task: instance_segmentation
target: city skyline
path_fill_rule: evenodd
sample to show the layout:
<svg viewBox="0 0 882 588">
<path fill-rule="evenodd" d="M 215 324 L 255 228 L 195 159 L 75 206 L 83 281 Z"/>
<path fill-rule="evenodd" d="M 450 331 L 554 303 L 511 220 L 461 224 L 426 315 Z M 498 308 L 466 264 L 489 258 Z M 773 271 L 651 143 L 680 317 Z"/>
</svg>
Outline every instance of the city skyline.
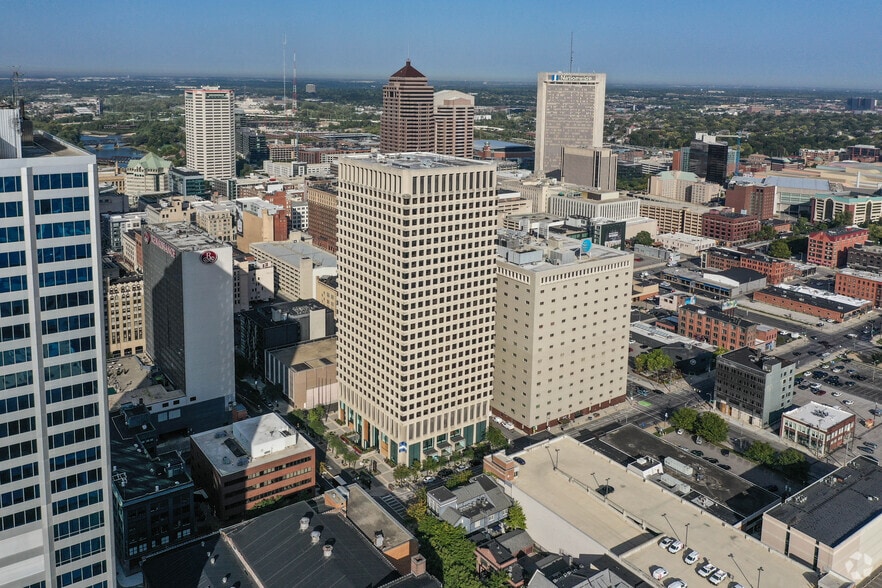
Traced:
<svg viewBox="0 0 882 588">
<path fill-rule="evenodd" d="M 570 70 L 570 39 L 573 34 L 572 72 L 608 72 L 610 84 L 644 84 L 871 89 L 878 86 L 865 73 L 882 68 L 882 58 L 874 51 L 858 51 L 843 58 L 843 37 L 818 32 L 819 13 L 789 0 L 770 5 L 751 0 L 739 4 L 737 12 L 691 0 L 663 3 L 589 6 L 566 0 L 544 5 L 517 1 L 503 6 L 455 2 L 421 5 L 418 12 L 400 1 L 380 6 L 341 0 L 327 4 L 294 6 L 274 0 L 249 13 L 233 2 L 216 2 L 208 12 L 202 3 L 174 4 L 161 0 L 150 10 L 119 19 L 119 5 L 101 1 L 88 5 L 93 10 L 54 1 L 21 2 L 6 7 L 7 32 L 0 44 L 8 68 L 18 67 L 25 76 L 79 74 L 102 75 L 281 76 L 284 61 L 290 81 L 296 52 L 298 77 L 384 80 L 405 58 L 411 58 L 415 66 L 432 80 L 531 81 L 538 71 Z M 871 45 L 882 8 L 873 4 L 858 8 L 846 5 L 823 14 L 824 31 L 847 30 L 849 46 Z M 34 23 L 40 23 L 39 34 L 53 43 L 33 43 Z"/>
</svg>

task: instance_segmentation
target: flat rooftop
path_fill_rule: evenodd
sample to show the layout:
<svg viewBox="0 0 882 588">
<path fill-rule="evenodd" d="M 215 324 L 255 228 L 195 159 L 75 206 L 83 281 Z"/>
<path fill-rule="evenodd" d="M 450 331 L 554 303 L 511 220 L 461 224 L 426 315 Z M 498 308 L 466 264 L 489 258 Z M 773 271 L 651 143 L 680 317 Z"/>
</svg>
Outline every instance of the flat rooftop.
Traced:
<svg viewBox="0 0 882 588">
<path fill-rule="evenodd" d="M 848 268 L 839 270 L 839 274 L 851 276 L 876 282 L 882 282 L 882 274 L 874 272 L 865 271 Z"/>
<path fill-rule="evenodd" d="M 834 548 L 871 521 L 882 515 L 882 469 L 864 457 L 857 457 L 852 461 L 787 499 L 784 503 L 769 511 L 768 515 L 827 545 Z"/>
<path fill-rule="evenodd" d="M 747 347 L 743 347 L 724 354 L 719 357 L 727 362 L 734 363 L 759 373 L 765 372 L 765 367 L 770 366 L 781 365 L 781 367 L 791 366 L 794 362 L 770 355 L 766 355 L 753 349 Z"/>
<path fill-rule="evenodd" d="M 303 343 L 289 347 L 275 349 L 267 352 L 275 357 L 284 365 L 289 365 L 299 371 L 321 367 L 335 363 L 337 354 L 337 337 L 329 337 L 322 339 Z"/>
<path fill-rule="evenodd" d="M 662 564 L 672 576 L 690 580 L 695 578 L 695 566 L 686 565 L 678 556 L 668 557 L 656 544 L 659 535 L 672 535 L 684 540 L 688 522 L 688 543 L 699 551 L 701 556 L 730 573 L 734 581 L 750 587 L 758 569 L 762 565 L 764 585 L 793 587 L 815 585 L 816 575 L 806 568 L 767 547 L 741 531 L 725 524 L 693 503 L 650 481 L 646 481 L 617 462 L 566 435 L 547 443 L 536 445 L 519 454 L 526 460 L 512 485 L 617 555 L 633 568 L 648 576 L 652 568 Z M 607 502 L 593 490 L 600 484 L 607 484 L 615 489 L 607 497 Z M 669 449 L 665 452 L 677 449 L 657 440 Z M 646 531 L 635 521 L 643 521 Z"/>
<path fill-rule="evenodd" d="M 189 223 L 169 223 L 167 224 L 157 224 L 149 225 L 145 228 L 148 233 L 152 233 L 176 248 L 180 252 L 196 251 L 208 248 L 225 248 L 231 246 Z"/>
<path fill-rule="evenodd" d="M 185 396 L 184 392 L 179 389 L 169 389 L 164 384 L 164 379 L 152 364 L 148 363 L 139 356 L 128 356 L 108 360 L 106 366 L 108 389 L 112 388 L 114 393 L 108 393 L 109 411 L 114 411 L 127 404 L 135 405 L 142 403 L 148 406 L 159 403 L 179 399 Z"/>
<path fill-rule="evenodd" d="M 86 156 L 96 157 L 85 150 L 75 146 L 43 131 L 34 130 L 34 143 L 22 142 L 22 158 L 59 157 Z"/>
<path fill-rule="evenodd" d="M 712 352 L 716 350 L 716 347 L 704 342 L 700 342 L 696 340 L 665 330 L 643 322 L 632 322 L 630 328 L 631 335 L 638 335 L 661 344 L 666 345 L 681 344 L 703 349 Z"/>
<path fill-rule="evenodd" d="M 373 164 L 380 167 L 388 167 L 414 170 L 414 171 L 460 167 L 478 166 L 487 167 L 495 167 L 495 162 L 486 162 L 478 160 L 446 156 L 433 153 L 415 152 L 385 154 L 373 153 L 366 155 L 353 155 L 341 159 Z"/>
<path fill-rule="evenodd" d="M 323 267 L 337 267 L 337 260 L 335 256 L 305 242 L 297 241 L 285 241 L 283 242 L 270 242 L 252 243 L 250 247 L 252 251 L 257 250 L 284 262 L 298 265 L 301 258 L 308 257 L 316 264 Z"/>
<path fill-rule="evenodd" d="M 859 309 L 867 305 L 872 305 L 871 301 L 854 298 L 839 294 L 835 294 L 825 291 L 805 286 L 786 284 L 780 284 L 764 288 L 764 292 L 784 298 L 798 301 L 823 308 L 848 312 Z"/>
<path fill-rule="evenodd" d="M 834 407 L 811 401 L 804 405 L 783 413 L 782 418 L 785 417 L 792 419 L 819 430 L 826 430 L 838 424 L 854 418 L 854 414 Z"/>
</svg>

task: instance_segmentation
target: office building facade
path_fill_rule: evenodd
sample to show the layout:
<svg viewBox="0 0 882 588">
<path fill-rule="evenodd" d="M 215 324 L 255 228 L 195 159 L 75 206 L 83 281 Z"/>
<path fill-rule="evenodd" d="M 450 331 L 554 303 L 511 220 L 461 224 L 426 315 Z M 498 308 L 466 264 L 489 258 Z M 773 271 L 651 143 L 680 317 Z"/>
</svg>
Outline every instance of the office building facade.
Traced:
<svg viewBox="0 0 882 588">
<path fill-rule="evenodd" d="M 606 74 L 598 73 L 552 73 L 542 72 L 538 74 L 537 91 L 535 170 L 537 175 L 557 176 L 561 172 L 563 147 L 588 147 L 601 148 L 603 141 L 603 134 Z"/>
<path fill-rule="evenodd" d="M 451 90 L 443 90 L 434 94 L 435 153 L 450 156 L 472 159 L 474 152 L 474 128 L 475 106 L 474 96 L 462 92 Z"/>
<path fill-rule="evenodd" d="M 358 434 L 362 447 L 377 447 L 382 456 L 404 465 L 431 456 L 447 454 L 484 439 L 492 385 L 494 331 L 496 223 L 496 169 L 494 164 L 413 152 L 392 157 L 370 156 L 342 158 L 339 165 L 338 202 L 339 206 L 337 322 L 338 330 L 338 376 L 341 400 L 339 418 Z"/>
<path fill-rule="evenodd" d="M 695 138 L 690 144 L 687 161 L 687 166 L 685 170 L 693 173 L 709 182 L 721 185 L 726 183 L 728 175 L 728 143 L 717 141 L 715 136 L 704 133 L 696 133 Z"/>
<path fill-rule="evenodd" d="M 791 405 L 794 392 L 795 363 L 775 357 L 764 355 L 760 352 L 744 347 L 719 356 L 717 363 L 714 393 L 717 408 L 724 413 L 757 426 L 763 427 L 779 420 L 783 412 Z"/>
<path fill-rule="evenodd" d="M 405 65 L 391 76 L 388 83 L 383 87 L 383 107 L 380 124 L 381 128 L 380 151 L 384 153 L 398 153 L 414 151 L 433 152 L 435 148 L 434 103 L 434 91 L 425 76 L 413 67 L 408 59 Z"/>
<path fill-rule="evenodd" d="M 113 587 L 115 571 L 111 515 L 107 393 L 105 380 L 97 169 L 95 156 L 49 135 L 33 131 L 18 109 L 0 109 L 0 326 L 0 566 L 0 586 Z"/>
<path fill-rule="evenodd" d="M 225 90 L 214 87 L 205 87 L 198 89 L 185 89 L 184 107 L 185 111 L 186 158 L 187 167 L 198 171 L 207 179 L 227 179 L 235 177 L 235 150 L 233 105 L 234 95 L 233 90 Z"/>
</svg>

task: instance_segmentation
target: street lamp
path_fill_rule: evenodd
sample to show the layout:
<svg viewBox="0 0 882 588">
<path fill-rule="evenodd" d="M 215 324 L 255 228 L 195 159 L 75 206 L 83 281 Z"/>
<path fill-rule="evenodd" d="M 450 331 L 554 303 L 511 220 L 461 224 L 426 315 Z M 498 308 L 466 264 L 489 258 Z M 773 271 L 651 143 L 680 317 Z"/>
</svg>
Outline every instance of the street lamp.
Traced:
<svg viewBox="0 0 882 588">
<path fill-rule="evenodd" d="M 690 524 L 689 522 L 685 523 L 685 543 L 688 547 L 688 532 Z"/>
<path fill-rule="evenodd" d="M 559 458 L 559 453 L 560 449 L 559 448 L 555 448 L 555 459 L 554 470 L 558 470 Z"/>
<path fill-rule="evenodd" d="M 757 568 L 758 574 L 757 584 L 757 588 L 760 588 L 760 585 L 761 575 L 764 570 L 765 569 L 761 566 Z"/>
</svg>

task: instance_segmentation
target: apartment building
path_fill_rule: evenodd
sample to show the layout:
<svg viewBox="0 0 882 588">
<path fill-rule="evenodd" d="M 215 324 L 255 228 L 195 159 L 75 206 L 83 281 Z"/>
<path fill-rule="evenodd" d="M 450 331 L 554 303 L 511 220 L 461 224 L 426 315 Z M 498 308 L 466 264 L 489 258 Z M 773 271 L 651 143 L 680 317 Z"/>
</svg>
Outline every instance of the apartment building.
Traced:
<svg viewBox="0 0 882 588">
<path fill-rule="evenodd" d="M 867 241 L 869 233 L 867 229 L 855 227 L 845 227 L 810 233 L 808 239 L 808 247 L 806 261 L 816 265 L 833 268 L 844 267 L 849 250 L 857 245 L 862 245 Z"/>
<path fill-rule="evenodd" d="M 871 301 L 875 307 L 882 307 L 882 274 L 846 268 L 836 273 L 834 290 L 837 294 L 841 294 L 849 297 Z"/>
</svg>

